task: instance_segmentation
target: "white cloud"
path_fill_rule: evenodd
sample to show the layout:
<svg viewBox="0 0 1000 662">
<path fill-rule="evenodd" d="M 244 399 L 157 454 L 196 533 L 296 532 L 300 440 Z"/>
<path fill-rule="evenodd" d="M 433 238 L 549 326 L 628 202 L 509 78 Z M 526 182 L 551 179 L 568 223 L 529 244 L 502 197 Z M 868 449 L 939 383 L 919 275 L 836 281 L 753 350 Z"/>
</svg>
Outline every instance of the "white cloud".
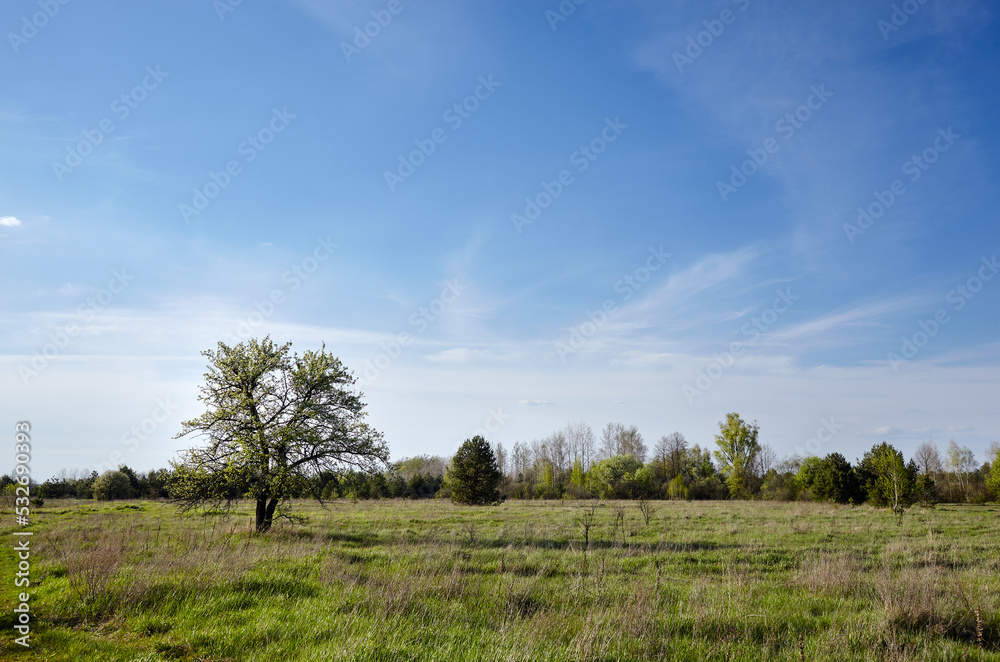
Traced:
<svg viewBox="0 0 1000 662">
<path fill-rule="evenodd" d="M 19 226 L 23 223 L 15 217 L 11 216 L 4 216 L 0 218 L 0 226 L 13 227 Z"/>
</svg>

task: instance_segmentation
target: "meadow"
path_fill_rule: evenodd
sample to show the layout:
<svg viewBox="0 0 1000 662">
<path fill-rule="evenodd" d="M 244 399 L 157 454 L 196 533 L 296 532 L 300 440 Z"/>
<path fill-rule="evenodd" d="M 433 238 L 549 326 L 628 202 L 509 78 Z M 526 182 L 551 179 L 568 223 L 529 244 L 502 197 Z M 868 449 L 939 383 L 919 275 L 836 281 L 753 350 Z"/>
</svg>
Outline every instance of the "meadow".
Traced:
<svg viewBox="0 0 1000 662">
<path fill-rule="evenodd" d="M 182 513 L 166 502 L 49 500 L 33 512 L 32 607 L 34 618 L 30 651 L 13 644 L 14 560 L 13 543 L 2 545 L 2 659 L 126 661 L 419 660 L 1000 660 L 1000 506 L 945 506 L 910 509 L 899 523 L 891 514 L 865 506 L 738 501 L 648 502 L 646 511 L 630 501 L 509 501 L 497 507 L 460 507 L 441 500 L 295 503 L 293 511 L 306 521 L 281 523 L 265 536 L 253 534 L 249 504 L 234 515 Z M 9 543 L 14 529 L 9 505 L 0 532 Z"/>
</svg>

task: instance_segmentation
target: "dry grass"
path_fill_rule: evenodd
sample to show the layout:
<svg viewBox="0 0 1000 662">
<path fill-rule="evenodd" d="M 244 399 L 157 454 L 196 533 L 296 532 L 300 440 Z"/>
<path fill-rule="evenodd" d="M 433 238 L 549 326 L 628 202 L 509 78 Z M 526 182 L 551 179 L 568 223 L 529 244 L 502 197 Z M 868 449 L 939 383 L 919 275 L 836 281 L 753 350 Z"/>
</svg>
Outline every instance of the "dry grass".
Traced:
<svg viewBox="0 0 1000 662">
<path fill-rule="evenodd" d="M 247 518 L 180 516 L 166 505 L 148 504 L 141 508 L 58 505 L 39 530 L 40 615 L 52 629 L 51 648 L 81 646 L 76 659 L 134 660 L 405 659 L 505 660 L 714 659 L 749 660 L 1000 659 L 997 515 L 972 507 L 913 514 L 898 528 L 892 518 L 872 509 L 800 504 L 664 503 L 648 527 L 633 503 L 596 507 L 588 548 L 579 525 L 580 507 L 542 503 L 511 504 L 489 509 L 465 509 L 438 502 L 334 504 L 328 512 L 312 508 L 307 525 L 278 525 L 264 538 L 252 533 Z"/>
</svg>

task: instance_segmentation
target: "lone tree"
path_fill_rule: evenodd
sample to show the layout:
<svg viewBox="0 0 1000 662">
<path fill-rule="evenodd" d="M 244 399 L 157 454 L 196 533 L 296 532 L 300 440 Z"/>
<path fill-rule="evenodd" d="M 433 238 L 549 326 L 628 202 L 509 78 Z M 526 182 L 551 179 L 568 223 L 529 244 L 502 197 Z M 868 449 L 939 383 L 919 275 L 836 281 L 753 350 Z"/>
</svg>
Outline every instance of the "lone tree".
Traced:
<svg viewBox="0 0 1000 662">
<path fill-rule="evenodd" d="M 493 450 L 483 437 L 478 435 L 465 441 L 453 459 L 448 471 L 448 475 L 452 490 L 451 499 L 456 503 L 471 505 L 496 505 L 504 500 L 497 488 L 502 478 Z"/>
<path fill-rule="evenodd" d="M 889 444 L 883 442 L 867 452 L 858 467 L 858 472 L 870 503 L 876 507 L 890 509 L 900 520 L 905 510 L 917 499 L 916 480 L 919 472 L 915 462 L 905 463 L 902 453 Z"/>
<path fill-rule="evenodd" d="M 725 421 L 719 423 L 720 433 L 714 438 L 720 450 L 713 452 L 722 472 L 726 476 L 731 496 L 737 498 L 749 498 L 756 490 L 757 477 L 754 471 L 758 454 L 762 448 L 758 442 L 759 427 L 756 423 L 748 424 L 736 413 L 728 413 Z"/>
<path fill-rule="evenodd" d="M 260 534 L 270 530 L 276 507 L 305 485 L 319 499 L 313 482 L 305 479 L 322 471 L 334 471 L 349 467 L 369 472 L 384 467 L 389 452 L 381 434 L 365 423 L 364 402 L 351 388 L 356 380 L 337 358 L 323 349 L 290 355 L 291 342 L 278 346 L 267 337 L 261 341 L 254 339 L 232 346 L 219 342 L 217 351 L 203 351 L 209 363 L 199 399 L 207 405 L 207 411 L 198 418 L 184 422 L 176 439 L 192 433 L 207 439 L 207 444 L 186 451 L 175 465 L 176 473 L 170 493 L 186 509 L 211 504 L 230 506 L 244 495 L 256 500 L 256 529 Z"/>
</svg>

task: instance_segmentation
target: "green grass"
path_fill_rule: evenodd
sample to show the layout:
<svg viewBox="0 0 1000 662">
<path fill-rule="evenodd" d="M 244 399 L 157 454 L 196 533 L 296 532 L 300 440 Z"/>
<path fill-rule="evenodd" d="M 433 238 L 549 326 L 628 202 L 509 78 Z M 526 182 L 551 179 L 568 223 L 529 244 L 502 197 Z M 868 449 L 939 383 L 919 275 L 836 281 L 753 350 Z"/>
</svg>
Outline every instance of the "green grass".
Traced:
<svg viewBox="0 0 1000 662">
<path fill-rule="evenodd" d="M 1 659 L 162 661 L 175 660 L 779 660 L 1000 660 L 1000 508 L 993 506 L 947 506 L 909 511 L 898 526 L 890 514 L 864 507 L 756 502 L 658 502 L 648 526 L 632 502 L 600 503 L 587 551 L 578 522 L 588 502 L 509 502 L 497 508 L 465 508 L 438 501 L 296 504 L 307 523 L 279 525 L 265 537 L 251 535 L 249 507 L 235 517 L 187 515 L 164 503 L 100 504 L 57 500 L 35 511 L 32 567 L 33 647 L 29 652 L 12 643 L 14 582 L 4 580 Z M 13 576 L 15 560 L 9 543 L 0 551 L 5 579 Z M 615 527 L 614 504 L 626 509 L 625 538 Z M 12 526 L 0 528 L 8 542 Z"/>
</svg>

